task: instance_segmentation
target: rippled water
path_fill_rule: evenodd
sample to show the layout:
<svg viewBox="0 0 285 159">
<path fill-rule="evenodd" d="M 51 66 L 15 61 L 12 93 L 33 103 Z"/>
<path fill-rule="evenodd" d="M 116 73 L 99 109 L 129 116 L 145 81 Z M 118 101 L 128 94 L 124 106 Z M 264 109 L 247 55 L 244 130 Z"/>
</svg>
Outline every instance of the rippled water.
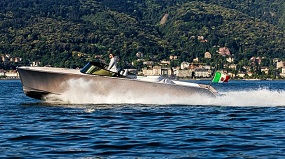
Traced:
<svg viewBox="0 0 285 159">
<path fill-rule="evenodd" d="M 231 81 L 225 84 L 212 85 L 225 95 L 213 100 L 193 99 L 193 103 L 176 104 L 164 102 L 159 105 L 159 99 L 152 104 L 94 104 L 78 103 L 58 103 L 38 101 L 25 96 L 19 80 L 0 80 L 0 114 L 0 158 L 11 158 L 15 157 L 24 158 L 285 158 L 285 93 L 285 81 Z"/>
</svg>

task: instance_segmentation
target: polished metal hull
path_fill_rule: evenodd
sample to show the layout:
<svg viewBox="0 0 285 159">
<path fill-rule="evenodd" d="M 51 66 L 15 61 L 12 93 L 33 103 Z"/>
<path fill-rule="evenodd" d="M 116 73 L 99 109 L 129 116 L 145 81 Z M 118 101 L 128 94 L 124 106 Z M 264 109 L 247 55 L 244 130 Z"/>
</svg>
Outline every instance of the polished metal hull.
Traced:
<svg viewBox="0 0 285 159">
<path fill-rule="evenodd" d="M 49 67 L 19 67 L 18 70 L 21 80 L 23 87 L 24 92 L 27 96 L 38 99 L 43 99 L 46 95 L 51 94 L 63 94 L 67 91 L 74 87 L 80 86 L 80 82 L 84 82 L 88 84 L 88 95 L 92 94 L 93 96 L 108 97 L 109 94 L 118 95 L 131 94 L 132 98 L 137 99 L 142 97 L 147 98 L 156 98 L 159 96 L 179 97 L 184 98 L 190 98 L 196 95 L 201 95 L 209 97 L 216 97 L 217 91 L 212 87 L 207 85 L 197 84 L 194 86 L 182 85 L 178 83 L 176 84 L 172 84 L 153 82 L 145 81 L 134 79 L 123 78 L 103 76 L 86 74 L 81 73 L 80 70 L 74 69 L 57 68 Z"/>
</svg>

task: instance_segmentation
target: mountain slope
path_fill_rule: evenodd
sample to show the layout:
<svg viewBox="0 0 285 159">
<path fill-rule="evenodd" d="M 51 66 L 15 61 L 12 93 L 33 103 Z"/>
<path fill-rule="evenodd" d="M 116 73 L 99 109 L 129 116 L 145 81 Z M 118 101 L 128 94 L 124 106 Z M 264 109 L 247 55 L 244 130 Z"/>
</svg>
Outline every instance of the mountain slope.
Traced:
<svg viewBox="0 0 285 159">
<path fill-rule="evenodd" d="M 280 26 L 276 25 L 283 15 L 279 12 L 279 8 L 270 8 L 270 6 L 278 6 L 282 8 L 282 1 L 276 0 L 267 7 L 263 7 L 269 4 L 265 1 L 256 2 L 242 1 L 237 2 L 222 0 L 218 1 L 160 0 L 162 1 L 142 0 L 127 1 L 123 0 L 72 0 L 68 1 L 58 0 L 28 0 L 24 1 L 18 0 L 2 0 L 0 4 L 0 46 L 1 54 L 10 54 L 15 57 L 23 58 L 22 64 L 26 64 L 30 61 L 42 61 L 43 65 L 49 64 L 57 66 L 72 67 L 83 66 L 85 58 L 74 56 L 77 52 L 93 59 L 94 55 L 105 54 L 111 49 L 119 54 L 122 61 L 131 62 L 138 51 L 142 52 L 150 58 L 157 57 L 157 60 L 166 58 L 172 54 L 180 56 L 180 61 L 189 61 L 196 56 L 202 58 L 206 50 L 215 54 L 217 47 L 227 46 L 238 60 L 246 55 L 274 57 L 284 57 L 284 33 Z M 270 10 L 272 14 L 266 14 Z M 259 6 L 259 9 L 252 9 Z M 270 16 L 275 18 L 270 20 Z M 265 14 L 261 14 L 263 10 Z"/>
<path fill-rule="evenodd" d="M 282 52 L 284 49 L 284 33 L 280 29 L 273 25 L 257 19 L 255 19 L 235 10 L 229 9 L 216 5 L 211 5 L 199 2 L 190 2 L 184 4 L 179 7 L 174 7 L 169 14 L 170 17 L 168 22 L 162 29 L 166 36 L 170 38 L 172 42 L 177 43 L 181 42 L 190 45 L 191 37 L 200 35 L 205 37 L 212 46 L 217 45 L 230 47 L 234 51 L 239 51 L 239 48 L 233 48 L 232 44 L 245 46 L 243 52 L 256 52 L 260 55 L 265 55 L 274 52 Z M 181 35 L 182 38 L 176 39 L 177 35 Z M 274 48 L 269 48 L 275 45 L 277 46 Z M 181 47 L 182 50 L 185 47 Z M 191 49 L 186 47 L 188 50 Z"/>
</svg>

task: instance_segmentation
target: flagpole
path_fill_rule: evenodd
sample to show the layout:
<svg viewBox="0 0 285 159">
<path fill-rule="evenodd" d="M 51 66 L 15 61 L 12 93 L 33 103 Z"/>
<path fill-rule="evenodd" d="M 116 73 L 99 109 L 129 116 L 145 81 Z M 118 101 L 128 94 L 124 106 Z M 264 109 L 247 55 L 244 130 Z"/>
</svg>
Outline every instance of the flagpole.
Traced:
<svg viewBox="0 0 285 159">
<path fill-rule="evenodd" d="M 214 76 L 213 74 L 212 77 L 212 78 L 209 84 L 208 85 L 210 89 L 211 85 L 213 82 L 212 82 L 215 76 L 215 71 L 213 71 Z"/>
</svg>

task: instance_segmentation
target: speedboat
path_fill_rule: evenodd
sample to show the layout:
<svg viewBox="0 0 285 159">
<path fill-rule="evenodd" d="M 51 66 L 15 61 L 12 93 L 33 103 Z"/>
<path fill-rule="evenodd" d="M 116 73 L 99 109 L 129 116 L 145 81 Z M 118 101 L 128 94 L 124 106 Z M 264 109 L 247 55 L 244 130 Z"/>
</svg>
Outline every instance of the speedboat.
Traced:
<svg viewBox="0 0 285 159">
<path fill-rule="evenodd" d="M 126 75 L 126 72 L 122 73 L 116 73 L 106 70 L 105 64 L 98 62 L 90 62 L 81 69 L 56 68 L 54 67 L 36 67 L 22 66 L 17 69 L 19 73 L 24 93 L 28 96 L 37 99 L 44 100 L 46 96 L 51 94 L 60 95 L 75 87 L 80 90 L 80 83 L 86 83 L 88 86 L 86 93 L 93 96 L 108 97 L 109 94 L 116 95 L 131 95 L 135 100 L 142 97 L 147 98 L 156 98 L 159 96 L 167 96 L 172 97 L 174 96 L 184 98 L 194 98 L 196 94 L 208 97 L 216 97 L 218 93 L 212 86 L 203 84 L 185 82 L 176 80 L 172 80 L 158 76 L 152 76 L 148 77 L 140 76 L 135 76 L 131 74 Z"/>
</svg>

